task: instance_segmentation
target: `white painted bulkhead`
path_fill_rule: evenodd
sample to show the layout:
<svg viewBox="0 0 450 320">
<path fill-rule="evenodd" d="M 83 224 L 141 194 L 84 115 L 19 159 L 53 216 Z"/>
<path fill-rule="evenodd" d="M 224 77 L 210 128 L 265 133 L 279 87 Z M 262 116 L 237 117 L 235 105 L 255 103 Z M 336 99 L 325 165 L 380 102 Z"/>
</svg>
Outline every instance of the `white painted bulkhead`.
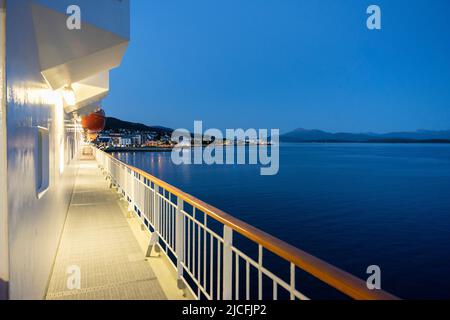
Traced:
<svg viewBox="0 0 450 320">
<path fill-rule="evenodd" d="M 52 81 L 66 85 L 73 85 L 64 81 L 72 79 L 83 84 L 83 79 L 73 78 L 81 74 L 87 78 L 106 72 L 120 63 L 129 34 L 129 1 L 107 0 L 60 0 L 56 1 L 38 0 L 6 0 L 6 85 L 4 89 L 7 98 L 0 114 L 0 139 L 4 139 L 7 145 L 0 140 L 0 173 L 2 177 L 0 184 L 0 201 L 0 288 L 8 288 L 6 299 L 42 299 L 45 295 L 70 201 L 77 172 L 76 151 L 82 141 L 78 126 L 71 113 L 67 113 L 66 103 L 63 95 L 50 86 L 49 80 L 45 79 L 42 53 L 54 54 L 55 50 L 67 51 L 67 44 L 60 40 L 54 42 L 43 30 L 36 30 L 36 12 L 36 5 L 45 7 L 42 11 L 55 10 L 57 16 L 65 15 L 66 5 L 75 4 L 80 6 L 87 22 L 93 25 L 86 29 L 111 27 L 112 31 L 124 37 L 125 42 L 121 44 L 118 52 L 104 44 L 101 56 L 104 60 L 104 52 L 110 50 L 111 61 L 103 61 L 99 68 L 95 67 L 96 52 L 89 51 L 84 40 L 90 38 L 89 34 L 78 35 L 76 44 L 71 43 L 73 51 L 88 53 L 79 56 L 74 60 L 72 55 L 62 55 L 52 74 Z M 85 90 L 79 100 L 94 100 L 99 91 L 93 90 L 91 99 Z M 63 26 L 54 25 L 48 32 L 64 33 Z M 122 17 L 117 24 L 126 26 L 119 30 L 111 21 L 117 16 Z M 59 79 L 57 70 L 69 70 Z M 8 172 L 3 176 L 2 168 Z M 5 298 L 0 291 L 0 299 Z M 6 116 L 6 125 L 2 121 Z M 83 63 L 88 60 L 88 67 Z"/>
<path fill-rule="evenodd" d="M 7 160 L 6 147 L 7 143 L 6 136 L 6 77 L 5 73 L 6 65 L 6 54 L 5 50 L 6 44 L 6 13 L 5 0 L 0 0 L 0 300 L 8 298 L 9 264 L 8 233 L 7 196 Z"/>
<path fill-rule="evenodd" d="M 9 253 L 9 299 L 40 299 L 44 296 L 70 199 L 76 173 L 76 165 L 75 160 L 60 162 L 60 154 L 65 154 L 67 145 L 60 141 L 73 134 L 68 132 L 64 125 L 64 119 L 61 115 L 61 105 L 48 87 L 40 72 L 35 35 L 31 16 L 30 1 L 22 0 L 7 1 L 7 57 L 6 80 L 8 93 L 7 110 L 7 160 L 8 172 L 7 177 Z M 49 129 L 49 186 L 45 194 L 38 198 L 37 174 L 38 152 L 36 142 L 39 127 Z"/>
</svg>

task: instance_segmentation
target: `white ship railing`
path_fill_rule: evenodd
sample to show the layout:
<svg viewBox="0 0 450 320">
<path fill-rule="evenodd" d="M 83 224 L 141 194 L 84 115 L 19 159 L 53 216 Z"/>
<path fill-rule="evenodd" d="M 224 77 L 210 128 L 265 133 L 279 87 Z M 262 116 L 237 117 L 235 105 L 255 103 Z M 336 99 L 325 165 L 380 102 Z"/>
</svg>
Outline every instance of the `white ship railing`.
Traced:
<svg viewBox="0 0 450 320">
<path fill-rule="evenodd" d="M 286 297 L 292 300 L 308 300 L 306 296 L 299 291 L 297 275 L 300 270 L 309 274 L 349 297 L 364 300 L 389 300 L 398 298 L 381 290 L 369 290 L 365 282 L 242 221 L 197 199 L 143 171 L 121 162 L 110 155 L 94 147 L 94 155 L 100 167 L 110 179 L 112 183 L 130 204 L 130 208 L 137 214 L 151 233 L 153 244 L 163 250 L 177 271 L 179 286 L 186 286 L 197 299 L 224 300 L 266 300 Z M 268 269 L 264 259 L 267 252 L 286 261 L 288 279 Z M 254 243 L 257 247 L 257 257 L 252 257 L 237 247 L 237 241 L 233 242 L 233 238 L 238 235 Z"/>
</svg>

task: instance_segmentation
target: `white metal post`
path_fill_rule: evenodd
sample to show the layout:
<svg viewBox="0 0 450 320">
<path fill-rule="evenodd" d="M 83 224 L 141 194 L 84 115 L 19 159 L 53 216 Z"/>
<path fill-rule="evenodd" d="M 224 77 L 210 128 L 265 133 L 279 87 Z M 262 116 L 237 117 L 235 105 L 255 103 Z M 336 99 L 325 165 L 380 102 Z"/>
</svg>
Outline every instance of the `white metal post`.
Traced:
<svg viewBox="0 0 450 320">
<path fill-rule="evenodd" d="M 127 186 L 126 193 L 129 199 L 128 203 L 128 211 L 135 213 L 134 212 L 134 173 L 133 171 L 129 172 L 128 173 L 128 169 L 126 169 L 126 177 L 127 181 L 126 186 Z"/>
<path fill-rule="evenodd" d="M 183 206 L 183 201 L 179 196 L 177 200 L 176 219 L 176 247 L 177 263 L 178 289 L 184 289 L 183 274 L 184 253 L 184 217 L 182 212 Z"/>
<path fill-rule="evenodd" d="M 155 184 L 154 183 L 154 187 L 153 192 L 154 190 L 153 197 L 154 195 L 153 207 L 154 223 L 155 233 L 157 233 L 158 234 L 160 230 L 160 222 L 159 215 L 160 217 L 159 206 L 159 200 L 158 198 L 159 188 L 160 187 Z"/>
<path fill-rule="evenodd" d="M 146 257 L 150 257 L 153 247 L 155 247 L 155 250 L 158 250 L 159 234 L 160 227 L 159 222 L 159 211 L 158 198 L 159 188 L 160 187 L 155 184 L 154 183 L 153 194 L 153 211 L 154 231 L 151 236 L 150 242 L 148 247 Z"/>
<path fill-rule="evenodd" d="M 262 273 L 263 263 L 263 248 L 260 244 L 259 246 L 258 252 L 258 300 L 262 300 L 263 298 L 263 277 Z"/>
<path fill-rule="evenodd" d="M 295 296 L 294 294 L 296 285 L 295 282 L 296 282 L 295 277 L 296 270 L 295 269 L 296 267 L 294 263 L 291 263 L 290 266 L 290 300 L 295 300 Z"/>
<path fill-rule="evenodd" d="M 223 236 L 224 241 L 223 254 L 223 300 L 232 300 L 232 270 L 233 272 L 232 255 L 233 231 L 229 226 L 224 225 Z"/>
<path fill-rule="evenodd" d="M 153 196 L 154 196 L 153 200 L 154 200 L 153 204 L 154 226 L 154 231 L 152 234 L 147 252 L 147 257 L 150 257 L 151 253 L 153 247 L 155 247 L 155 251 L 158 252 L 159 248 L 158 245 L 159 241 L 160 223 L 160 214 L 159 210 L 160 210 L 158 195 L 159 191 L 160 188 L 154 182 L 154 190 L 153 188 L 154 193 Z"/>
</svg>

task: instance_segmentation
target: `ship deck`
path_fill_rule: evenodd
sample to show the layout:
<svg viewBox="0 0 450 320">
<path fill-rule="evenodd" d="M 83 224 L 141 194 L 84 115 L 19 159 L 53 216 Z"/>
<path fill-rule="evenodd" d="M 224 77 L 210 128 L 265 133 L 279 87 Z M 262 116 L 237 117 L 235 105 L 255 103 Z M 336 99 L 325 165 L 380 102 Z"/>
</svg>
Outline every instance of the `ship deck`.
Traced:
<svg viewBox="0 0 450 320">
<path fill-rule="evenodd" d="M 142 230 L 140 221 L 133 215 L 127 212 L 126 202 L 121 200 L 116 192 L 110 188 L 93 157 L 88 156 L 80 161 L 79 170 L 52 274 L 46 296 L 47 300 L 142 300 L 187 299 L 186 294 L 177 288 L 176 272 L 170 266 L 166 257 L 153 255 L 149 258 L 145 257 L 146 251 L 150 238 L 150 233 Z"/>
</svg>

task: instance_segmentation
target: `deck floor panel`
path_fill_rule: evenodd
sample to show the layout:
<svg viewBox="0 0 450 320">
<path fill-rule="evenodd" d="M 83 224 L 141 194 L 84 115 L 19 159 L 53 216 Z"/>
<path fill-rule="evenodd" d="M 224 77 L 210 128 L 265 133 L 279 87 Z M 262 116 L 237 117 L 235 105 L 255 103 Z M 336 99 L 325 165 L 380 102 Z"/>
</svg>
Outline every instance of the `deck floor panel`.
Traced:
<svg viewBox="0 0 450 320">
<path fill-rule="evenodd" d="M 118 194 L 109 189 L 108 183 L 102 175 L 94 159 L 82 160 L 77 178 L 72 199 L 54 266 L 46 298 L 50 300 L 161 300 L 167 298 L 149 263 L 145 260 L 145 256 L 128 223 L 119 204 Z M 70 290 L 67 284 L 70 276 L 68 272 L 74 265 L 80 272 L 81 289 Z"/>
</svg>

